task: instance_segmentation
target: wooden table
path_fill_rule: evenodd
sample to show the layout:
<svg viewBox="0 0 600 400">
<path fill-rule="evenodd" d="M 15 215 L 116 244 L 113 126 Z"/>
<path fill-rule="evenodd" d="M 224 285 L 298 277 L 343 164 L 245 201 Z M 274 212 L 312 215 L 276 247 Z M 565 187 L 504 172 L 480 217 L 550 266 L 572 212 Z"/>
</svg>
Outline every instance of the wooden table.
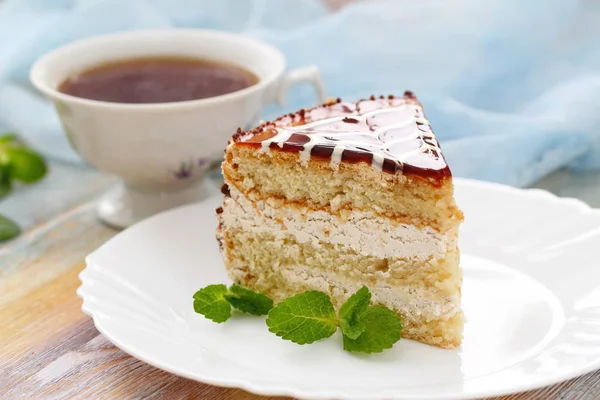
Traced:
<svg viewBox="0 0 600 400">
<path fill-rule="evenodd" d="M 48 182 L 55 181 L 49 188 L 41 186 L 29 188 L 25 195 L 20 192 L 16 194 L 21 210 L 29 201 L 29 222 L 34 224 L 21 238 L 0 248 L 0 345 L 0 399 L 178 399 L 187 398 L 210 399 L 266 399 L 241 390 L 220 388 L 195 382 L 161 371 L 131 357 L 113 346 L 96 330 L 91 319 L 80 311 L 81 301 L 75 294 L 79 282 L 77 276 L 84 266 L 84 256 L 117 233 L 97 221 L 93 199 L 115 181 L 86 169 L 54 164 Z M 501 398 L 505 400 L 600 399 L 600 371 L 549 388 Z M 562 171 L 538 185 L 560 192 L 576 190 L 578 181 L 585 188 L 595 187 L 597 191 L 585 192 L 582 197 L 589 196 L 588 201 L 593 202 L 600 200 L 600 185 L 589 182 L 600 183 L 600 174 L 573 177 Z M 77 196 L 66 196 L 58 202 L 48 204 L 48 193 L 60 197 L 59 182 L 72 182 L 76 179 L 85 179 L 85 190 L 81 190 Z M 89 201 L 81 203 L 86 193 Z M 41 202 L 45 202 L 44 207 L 35 207 Z M 571 187 L 563 184 L 571 181 Z"/>
</svg>

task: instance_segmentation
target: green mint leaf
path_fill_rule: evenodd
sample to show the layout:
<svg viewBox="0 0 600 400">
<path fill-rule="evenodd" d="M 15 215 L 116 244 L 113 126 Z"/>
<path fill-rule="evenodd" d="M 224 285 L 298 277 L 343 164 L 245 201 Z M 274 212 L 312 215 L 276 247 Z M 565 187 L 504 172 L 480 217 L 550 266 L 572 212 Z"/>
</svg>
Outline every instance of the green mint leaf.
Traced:
<svg viewBox="0 0 600 400">
<path fill-rule="evenodd" d="M 6 241 L 13 238 L 17 236 L 21 233 L 21 229 L 16 223 L 9 219 L 1 215 L 0 216 L 0 242 Z"/>
<path fill-rule="evenodd" d="M 193 295 L 194 301 L 193 305 L 195 312 L 203 315 L 207 318 L 215 322 L 220 323 L 224 322 L 230 318 L 231 314 L 231 305 L 225 298 L 227 291 L 226 285 L 222 284 L 213 284 L 199 290 Z"/>
<path fill-rule="evenodd" d="M 9 133 L 5 133 L 1 135 L 0 136 L 0 144 L 5 144 L 12 143 L 18 141 L 18 135 L 17 137 L 16 133 L 10 132 Z"/>
<path fill-rule="evenodd" d="M 47 172 L 46 164 L 41 156 L 33 151 L 22 147 L 9 147 L 4 150 L 4 153 L 7 158 L 12 177 L 23 182 L 28 183 L 34 182 L 42 178 Z"/>
<path fill-rule="evenodd" d="M 339 323 L 342 330 L 343 334 L 351 339 L 356 339 L 365 331 L 366 327 L 361 317 L 369 307 L 371 296 L 369 289 L 365 286 L 364 286 L 351 296 L 341 307 L 339 313 Z"/>
<path fill-rule="evenodd" d="M 273 308 L 273 301 L 268 297 L 262 293 L 256 292 L 242 287 L 234 283 L 229 289 L 229 292 L 225 294 L 224 298 L 235 308 L 243 312 L 255 315 L 267 315 L 269 311 Z"/>
<path fill-rule="evenodd" d="M 3 165 L 0 165 L 0 199 L 7 195 L 11 192 L 12 188 L 12 184 L 10 175 L 10 171 L 8 167 Z"/>
<path fill-rule="evenodd" d="M 359 319 L 363 322 L 366 328 L 362 334 L 355 339 L 349 337 L 344 334 L 343 341 L 344 349 L 351 352 L 374 353 L 378 353 L 390 348 L 399 340 L 402 327 L 401 320 L 396 313 L 388 308 L 381 306 L 370 306 Z"/>
<path fill-rule="evenodd" d="M 289 298 L 280 303 L 268 312 L 268 317 L 266 321 L 269 331 L 286 340 L 289 340 L 298 344 L 308 344 L 332 336 L 337 329 L 338 323 L 333 305 L 328 295 L 318 291 L 308 291 Z"/>
</svg>

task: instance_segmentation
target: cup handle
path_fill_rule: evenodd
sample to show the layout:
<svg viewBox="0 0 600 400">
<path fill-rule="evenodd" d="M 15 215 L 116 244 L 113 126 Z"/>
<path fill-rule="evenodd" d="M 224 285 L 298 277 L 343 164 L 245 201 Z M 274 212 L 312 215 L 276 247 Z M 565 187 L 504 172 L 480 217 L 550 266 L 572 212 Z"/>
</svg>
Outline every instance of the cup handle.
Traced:
<svg viewBox="0 0 600 400">
<path fill-rule="evenodd" d="M 288 92 L 291 86 L 301 82 L 307 82 L 312 84 L 315 89 L 317 94 L 318 104 L 325 102 L 325 90 L 320 71 L 317 66 L 309 66 L 292 70 L 283 76 L 280 82 L 275 99 L 276 103 L 281 106 L 285 106 Z"/>
</svg>

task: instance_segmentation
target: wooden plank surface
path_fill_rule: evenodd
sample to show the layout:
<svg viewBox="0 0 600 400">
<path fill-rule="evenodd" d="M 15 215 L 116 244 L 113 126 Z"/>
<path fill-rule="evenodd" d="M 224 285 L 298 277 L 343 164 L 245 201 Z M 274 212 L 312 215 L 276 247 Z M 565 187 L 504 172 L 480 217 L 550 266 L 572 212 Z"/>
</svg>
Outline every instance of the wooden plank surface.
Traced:
<svg viewBox="0 0 600 400">
<path fill-rule="evenodd" d="M 79 285 L 78 274 L 84 266 L 83 257 L 117 232 L 97 222 L 93 205 L 88 203 L 64 213 L 51 224 L 46 225 L 28 234 L 19 245 L 27 248 L 26 252 L 6 252 L 2 255 L 7 267 L 0 269 L 0 344 L 0 399 L 230 399 L 239 400 L 277 399 L 257 396 L 241 390 L 220 388 L 188 380 L 159 370 L 129 356 L 109 343 L 94 327 L 92 320 L 81 312 L 81 300 L 74 294 Z M 600 398 L 600 371 L 561 384 L 539 390 L 500 398 L 496 400 L 591 400 Z"/>
<path fill-rule="evenodd" d="M 219 388 L 187 380 L 159 370 L 130 357 L 109 343 L 95 328 L 91 319 L 81 312 L 81 300 L 74 294 L 79 285 L 78 274 L 84 267 L 83 256 L 114 235 L 114 231 L 97 222 L 92 204 L 87 204 L 62 215 L 58 223 L 32 233 L 26 238 L 29 252 L 12 258 L 13 266 L 0 271 L 0 320 L 3 324 L 0 333 L 0 399 L 147 399 L 151 398 L 252 399 L 257 397 L 241 390 Z"/>
</svg>

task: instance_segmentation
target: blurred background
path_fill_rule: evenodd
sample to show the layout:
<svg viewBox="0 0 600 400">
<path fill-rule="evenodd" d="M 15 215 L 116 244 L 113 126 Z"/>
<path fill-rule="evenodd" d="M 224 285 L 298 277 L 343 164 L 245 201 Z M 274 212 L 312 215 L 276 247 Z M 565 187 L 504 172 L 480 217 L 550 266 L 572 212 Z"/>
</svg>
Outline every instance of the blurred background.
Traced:
<svg viewBox="0 0 600 400">
<path fill-rule="evenodd" d="M 40 180 L 28 185 L 16 182 L 0 201 L 0 214 L 12 219 L 24 232 L 51 220 L 56 216 L 96 198 L 115 182 L 114 178 L 94 171 L 72 150 L 50 103 L 32 88 L 28 76 L 30 66 L 42 54 L 68 42 L 105 33 L 140 29 L 190 27 L 218 29 L 242 33 L 271 43 L 287 55 L 289 68 L 316 64 L 321 70 L 328 95 L 350 100 L 380 94 L 400 94 L 410 89 L 420 98 L 455 176 L 491 181 L 521 187 L 542 187 L 562 196 L 576 197 L 600 207 L 600 2 L 593 0 L 489 0 L 484 2 L 471 0 L 420 1 L 390 0 L 218 0 L 4 0 L 0 2 L 0 132 L 15 132 L 26 145 L 45 158 L 49 172 Z M 300 85 L 292 89 L 287 106 L 266 108 L 262 118 L 266 119 L 315 104 L 314 89 Z M 212 178 L 219 180 L 217 169 Z"/>
</svg>

